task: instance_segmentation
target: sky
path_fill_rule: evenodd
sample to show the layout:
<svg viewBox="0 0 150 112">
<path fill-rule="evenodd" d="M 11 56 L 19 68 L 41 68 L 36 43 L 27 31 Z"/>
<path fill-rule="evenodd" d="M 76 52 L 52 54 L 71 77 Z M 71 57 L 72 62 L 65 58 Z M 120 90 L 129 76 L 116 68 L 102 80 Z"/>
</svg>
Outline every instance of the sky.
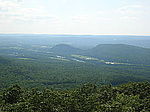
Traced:
<svg viewBox="0 0 150 112">
<path fill-rule="evenodd" d="M 150 35 L 150 0 L 0 0 L 0 33 L 14 33 L 33 34 L 31 33 L 38 34 L 79 34 L 83 35 L 87 34 L 96 35 Z"/>
</svg>

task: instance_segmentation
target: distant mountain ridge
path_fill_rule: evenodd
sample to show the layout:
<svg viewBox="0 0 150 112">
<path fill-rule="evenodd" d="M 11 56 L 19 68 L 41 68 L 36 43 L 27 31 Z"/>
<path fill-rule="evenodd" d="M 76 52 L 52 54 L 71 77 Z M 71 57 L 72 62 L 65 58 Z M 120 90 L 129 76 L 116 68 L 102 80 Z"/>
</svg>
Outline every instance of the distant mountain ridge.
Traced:
<svg viewBox="0 0 150 112">
<path fill-rule="evenodd" d="M 122 44 L 100 44 L 95 47 L 91 49 L 86 50 L 82 50 L 77 48 L 75 48 L 69 45 L 63 44 L 62 44 L 54 46 L 51 50 L 55 53 L 58 53 L 64 55 L 77 54 L 90 56 L 105 60 L 110 61 L 118 62 L 122 63 L 126 63 L 141 64 L 150 64 L 150 49 L 146 48 L 139 47 L 130 45 Z"/>
<path fill-rule="evenodd" d="M 100 44 L 102 45 L 97 45 L 97 46 L 89 50 L 87 54 L 93 56 L 97 57 L 98 58 L 106 59 L 110 61 L 115 61 L 127 63 L 130 62 L 137 64 L 135 63 L 142 64 L 150 64 L 150 49 L 134 46 L 130 45 L 120 44 Z"/>
<path fill-rule="evenodd" d="M 60 44 L 58 45 L 57 45 L 51 48 L 50 50 L 55 53 L 62 54 L 73 54 L 71 53 L 75 54 L 73 53 L 78 53 L 82 52 L 82 50 L 71 46 L 66 44 Z"/>
<path fill-rule="evenodd" d="M 21 43 L 26 45 L 31 46 L 35 44 L 38 45 L 49 45 L 54 46 L 52 45 L 60 44 L 65 43 L 63 44 L 69 43 L 69 44 L 80 48 L 87 49 L 91 48 L 99 44 L 125 44 L 138 46 L 148 48 L 150 48 L 150 36 L 143 36 L 125 35 L 58 35 L 40 34 L 0 34 L 0 46 L 8 46 L 8 44 L 11 45 L 17 45 Z"/>
</svg>

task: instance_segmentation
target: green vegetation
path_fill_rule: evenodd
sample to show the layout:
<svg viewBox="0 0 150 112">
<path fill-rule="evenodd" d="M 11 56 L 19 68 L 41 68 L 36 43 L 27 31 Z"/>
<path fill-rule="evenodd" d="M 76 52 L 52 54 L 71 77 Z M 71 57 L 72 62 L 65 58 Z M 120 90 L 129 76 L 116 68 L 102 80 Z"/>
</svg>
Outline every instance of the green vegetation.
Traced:
<svg viewBox="0 0 150 112">
<path fill-rule="evenodd" d="M 98 85 L 103 84 L 109 84 L 116 85 L 126 83 L 130 81 L 138 82 L 141 81 L 150 81 L 149 75 L 150 71 L 149 67 L 141 66 L 115 65 L 111 65 L 88 63 L 81 63 L 74 61 L 58 60 L 50 59 L 46 59 L 42 61 L 37 59 L 38 60 L 32 60 L 8 59 L 0 58 L 1 62 L 0 63 L 0 89 L 6 88 L 13 84 L 18 84 L 22 86 L 23 87 L 32 88 L 37 87 L 42 89 L 46 87 L 49 88 L 65 89 L 69 88 L 73 88 L 81 84 L 88 83 L 93 83 Z"/>
<path fill-rule="evenodd" d="M 120 44 L 101 44 L 87 51 L 86 51 L 85 55 L 86 54 L 90 56 L 93 56 L 99 59 L 101 59 L 112 62 L 125 63 L 133 64 L 137 64 L 150 65 L 150 49 L 148 49 L 140 47 L 128 45 Z"/>
<path fill-rule="evenodd" d="M 150 83 L 148 82 L 143 82 L 139 83 L 128 83 L 126 84 L 113 87 L 112 85 L 97 86 L 93 84 L 85 84 L 83 85 L 79 88 L 67 90 L 62 90 L 44 89 L 43 91 L 39 91 L 38 89 L 27 90 L 22 88 L 17 85 L 15 85 L 9 88 L 2 91 L 1 90 L 0 101 L 0 108 L 1 112 L 149 112 L 150 110 Z"/>
<path fill-rule="evenodd" d="M 82 50 L 77 48 L 75 48 L 69 45 L 64 44 L 61 44 L 57 45 L 50 49 L 51 51 L 57 53 L 58 54 L 62 54 L 66 55 L 75 53 L 79 53 L 83 51 Z"/>
<path fill-rule="evenodd" d="M 150 100 L 150 83 L 149 49 L 140 48 L 132 46 L 124 45 L 100 45 L 90 50 L 82 50 L 71 47 L 67 45 L 58 45 L 53 48 L 44 47 L 36 48 L 29 47 L 21 49 L 0 49 L 0 68 L 0 111 L 5 112 L 73 112 L 141 112 L 146 112 L 150 111 L 150 106 L 149 108 Z M 18 84 L 11 87 L 9 86 L 16 84 Z M 136 82 L 134 83 L 127 83 L 129 82 Z M 89 84 L 83 85 L 86 83 L 91 83 Z M 80 88 L 77 86 L 82 85 Z"/>
</svg>

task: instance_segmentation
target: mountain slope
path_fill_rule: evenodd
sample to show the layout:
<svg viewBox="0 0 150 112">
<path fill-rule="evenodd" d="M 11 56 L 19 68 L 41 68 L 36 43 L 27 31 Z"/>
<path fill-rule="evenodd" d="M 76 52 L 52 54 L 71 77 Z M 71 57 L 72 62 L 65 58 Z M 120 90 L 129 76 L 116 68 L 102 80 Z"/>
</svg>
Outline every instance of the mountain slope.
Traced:
<svg viewBox="0 0 150 112">
<path fill-rule="evenodd" d="M 52 48 L 51 47 L 51 51 L 55 53 L 64 55 L 69 54 L 79 53 L 83 51 L 82 50 L 77 48 L 75 48 L 69 45 L 64 44 L 60 44 L 58 45 L 57 45 Z"/>
<path fill-rule="evenodd" d="M 146 48 L 139 47 L 130 45 L 120 44 L 102 44 L 98 45 L 95 47 L 91 49 L 86 50 L 82 50 L 77 48 L 75 48 L 69 45 L 61 44 L 59 45 L 57 45 L 52 48 L 51 49 L 52 52 L 57 54 L 64 55 L 78 54 L 88 56 L 94 57 L 99 59 L 111 62 L 125 63 L 136 64 L 150 65 L 150 49 Z"/>
<path fill-rule="evenodd" d="M 87 53 L 84 54 L 88 55 L 93 56 L 97 58 L 103 59 L 109 61 L 113 61 L 126 63 L 141 64 L 150 64 L 150 49 L 138 47 L 129 45 L 119 44 L 100 44 L 102 45 L 97 45 L 97 46 L 85 52 Z"/>
</svg>

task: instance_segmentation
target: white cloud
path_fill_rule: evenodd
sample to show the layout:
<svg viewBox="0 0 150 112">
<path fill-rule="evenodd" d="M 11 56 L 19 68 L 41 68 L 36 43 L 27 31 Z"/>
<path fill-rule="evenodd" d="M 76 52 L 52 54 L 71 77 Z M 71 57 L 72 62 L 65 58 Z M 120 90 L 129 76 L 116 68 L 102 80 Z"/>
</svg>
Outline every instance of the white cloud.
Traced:
<svg viewBox="0 0 150 112">
<path fill-rule="evenodd" d="M 67 0 L 62 0 L 63 3 L 67 3 L 69 1 Z"/>
<path fill-rule="evenodd" d="M 87 15 L 81 15 L 73 16 L 72 18 L 72 22 L 75 23 L 84 23 L 82 24 L 86 23 L 84 24 L 97 23 L 95 22 L 99 23 L 104 22 L 108 22 L 112 20 L 112 19 L 109 14 L 108 12 L 104 11 L 98 11 L 98 12 Z"/>
<path fill-rule="evenodd" d="M 16 9 L 16 8 L 20 7 L 19 3 L 14 1 L 4 0 L 0 0 L 0 11 L 2 12 L 6 12 Z"/>
<path fill-rule="evenodd" d="M 45 21 L 54 22 L 58 21 L 58 17 L 57 17 L 53 15 L 51 15 L 43 9 L 41 8 L 34 8 L 24 7 L 23 2 L 22 2 L 19 0 L 0 0 L 0 20 L 1 24 L 2 22 L 19 21 L 17 20 L 22 21 L 30 21 L 34 22 Z"/>
<path fill-rule="evenodd" d="M 13 33 L 20 32 L 28 33 L 37 32 L 41 33 L 45 32 L 46 33 L 79 33 L 115 33 L 123 33 L 127 32 L 132 33 L 132 31 L 139 32 L 148 32 L 149 22 L 150 17 L 149 15 L 150 9 L 148 0 L 147 2 L 140 0 L 123 0 L 118 2 L 110 0 L 108 5 L 108 1 L 98 0 L 89 1 L 83 0 L 0 0 L 0 32 Z M 127 1 L 123 3 L 122 1 Z M 136 29 L 139 28 L 139 30 Z"/>
<path fill-rule="evenodd" d="M 118 11 L 122 14 L 139 14 L 141 12 L 141 8 L 143 8 L 143 6 L 141 5 L 126 5 L 128 6 L 124 6 L 118 9 Z"/>
<path fill-rule="evenodd" d="M 121 8 L 117 9 L 116 14 L 117 12 L 120 17 L 118 17 L 122 20 L 131 21 L 135 21 L 139 20 L 140 17 L 141 19 L 143 12 L 143 5 L 135 4 L 129 4 L 131 5 L 127 5 L 120 7 Z"/>
<path fill-rule="evenodd" d="M 138 20 L 138 18 L 133 16 L 123 16 L 119 18 L 122 20 L 128 21 L 126 20 L 130 21 L 133 20 L 133 21 Z"/>
<path fill-rule="evenodd" d="M 75 23 L 89 23 L 87 22 L 91 21 L 91 17 L 87 15 L 77 15 L 79 16 L 74 16 L 72 17 L 72 21 Z"/>
</svg>

